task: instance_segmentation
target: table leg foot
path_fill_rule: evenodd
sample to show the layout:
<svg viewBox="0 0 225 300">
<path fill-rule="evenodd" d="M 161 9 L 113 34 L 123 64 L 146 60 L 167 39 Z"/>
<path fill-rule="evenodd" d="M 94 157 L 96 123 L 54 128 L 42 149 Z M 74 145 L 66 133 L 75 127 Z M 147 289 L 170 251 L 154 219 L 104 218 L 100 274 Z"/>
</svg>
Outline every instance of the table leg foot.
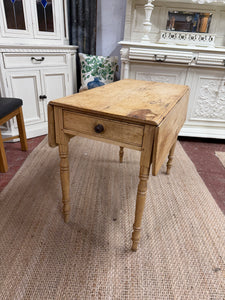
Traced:
<svg viewBox="0 0 225 300">
<path fill-rule="evenodd" d="M 123 161 L 124 151 L 124 147 L 120 147 L 119 155 L 120 163 L 124 162 Z"/>
<path fill-rule="evenodd" d="M 64 212 L 66 211 L 63 212 L 64 216 L 64 222 L 67 223 L 69 222 L 69 213 L 67 214 Z"/>
<path fill-rule="evenodd" d="M 140 234 L 141 228 L 136 228 L 138 227 L 133 226 L 132 241 L 132 251 L 136 252 L 137 250 L 138 245 L 140 238 Z"/>
<path fill-rule="evenodd" d="M 166 174 L 169 175 L 170 173 L 171 168 L 172 166 L 172 162 L 174 157 L 174 153 L 176 144 L 176 141 L 171 148 L 168 156 L 167 169 L 167 170 Z"/>
<path fill-rule="evenodd" d="M 68 144 L 62 144 L 64 145 L 59 145 L 60 163 L 60 175 L 61 179 L 62 195 L 63 209 L 64 221 L 67 223 L 69 221 L 70 207 L 69 188 L 69 170 L 68 151 Z"/>
</svg>

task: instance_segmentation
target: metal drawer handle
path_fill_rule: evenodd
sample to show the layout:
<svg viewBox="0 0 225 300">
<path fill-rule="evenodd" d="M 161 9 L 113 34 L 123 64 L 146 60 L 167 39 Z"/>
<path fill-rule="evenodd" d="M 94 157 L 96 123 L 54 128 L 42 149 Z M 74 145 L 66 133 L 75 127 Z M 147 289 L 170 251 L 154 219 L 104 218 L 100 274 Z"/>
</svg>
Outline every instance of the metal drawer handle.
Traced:
<svg viewBox="0 0 225 300">
<path fill-rule="evenodd" d="M 47 96 L 45 95 L 40 95 L 39 98 L 40 99 L 42 100 L 47 98 Z"/>
<path fill-rule="evenodd" d="M 165 62 L 167 57 L 167 55 L 164 55 L 164 58 L 160 59 L 157 59 L 157 55 L 155 53 L 154 58 L 155 56 L 155 61 L 158 62 Z"/>
<path fill-rule="evenodd" d="M 97 124 L 94 129 L 96 133 L 100 133 L 104 131 L 104 126 L 101 124 Z"/>
<path fill-rule="evenodd" d="M 32 57 L 31 58 L 32 62 L 34 60 L 38 62 L 40 62 L 44 61 L 45 57 L 38 58 Z"/>
</svg>

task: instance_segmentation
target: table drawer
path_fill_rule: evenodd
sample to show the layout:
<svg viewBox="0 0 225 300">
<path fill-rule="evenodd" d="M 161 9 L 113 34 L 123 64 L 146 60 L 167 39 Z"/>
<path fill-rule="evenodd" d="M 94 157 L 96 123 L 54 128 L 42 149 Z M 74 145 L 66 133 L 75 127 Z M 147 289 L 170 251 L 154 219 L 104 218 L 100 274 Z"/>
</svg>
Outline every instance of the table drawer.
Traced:
<svg viewBox="0 0 225 300">
<path fill-rule="evenodd" d="M 27 54 L 23 54 L 5 53 L 4 56 L 4 60 L 5 68 L 26 68 L 38 66 L 38 67 L 59 66 L 65 66 L 67 62 L 66 61 L 66 54 L 61 53 L 57 54 L 58 53 L 48 54 L 37 53 L 31 54 L 33 53 Z"/>
<path fill-rule="evenodd" d="M 142 145 L 142 141 L 144 126 L 132 124 L 111 120 L 104 118 L 92 116 L 66 111 L 63 112 L 64 125 L 64 129 L 70 130 L 76 133 L 82 133 L 89 136 L 93 136 L 117 142 L 138 146 L 140 147 Z"/>
</svg>

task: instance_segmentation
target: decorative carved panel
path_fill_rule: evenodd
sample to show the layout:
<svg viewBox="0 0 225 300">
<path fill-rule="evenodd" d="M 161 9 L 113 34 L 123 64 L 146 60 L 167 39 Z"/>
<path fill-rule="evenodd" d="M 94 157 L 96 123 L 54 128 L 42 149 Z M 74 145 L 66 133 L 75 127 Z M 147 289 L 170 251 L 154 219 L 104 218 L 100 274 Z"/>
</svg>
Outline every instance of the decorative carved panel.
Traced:
<svg viewBox="0 0 225 300">
<path fill-rule="evenodd" d="M 195 45 L 214 46 L 215 42 L 215 39 L 216 35 L 214 34 L 203 33 L 187 32 L 181 32 L 173 31 L 161 30 L 160 38 L 159 42 L 175 43 L 182 44 Z"/>
<path fill-rule="evenodd" d="M 199 91 L 196 95 L 195 101 L 194 108 L 191 115 L 192 119 L 220 120 L 223 121 L 225 120 L 225 80 L 222 80 L 210 78 L 200 78 L 198 86 L 199 86 Z"/>
<path fill-rule="evenodd" d="M 136 79 L 139 80 L 153 81 L 167 83 L 176 83 L 177 76 L 176 75 L 160 74 L 153 74 L 146 72 L 136 72 Z"/>
</svg>

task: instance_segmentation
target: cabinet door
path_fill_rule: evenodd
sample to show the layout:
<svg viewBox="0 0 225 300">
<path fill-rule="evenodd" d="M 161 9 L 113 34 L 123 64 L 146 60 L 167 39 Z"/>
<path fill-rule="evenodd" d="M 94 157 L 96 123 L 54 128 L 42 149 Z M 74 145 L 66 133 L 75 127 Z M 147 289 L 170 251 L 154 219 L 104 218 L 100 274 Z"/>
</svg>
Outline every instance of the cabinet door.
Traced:
<svg viewBox="0 0 225 300">
<path fill-rule="evenodd" d="M 49 71 L 47 70 L 40 71 L 42 72 L 42 74 L 43 92 L 48 97 L 43 100 L 43 102 L 45 117 L 46 122 L 47 120 L 47 105 L 49 101 L 64 97 L 68 95 L 69 93 L 69 76 L 68 69 L 66 68 L 58 68 Z"/>
<path fill-rule="evenodd" d="M 27 70 L 29 71 L 11 71 L 7 73 L 7 79 L 9 87 L 10 95 L 8 96 L 20 98 L 23 100 L 23 112 L 24 116 L 25 124 L 28 125 L 39 123 L 44 121 L 44 115 L 43 106 L 41 105 L 39 97 L 41 93 L 41 86 L 40 75 L 39 71 Z"/>
<path fill-rule="evenodd" d="M 29 10 L 30 12 L 30 5 L 29 1 L 19 0 L 15 1 L 11 0 L 3 0 L 1 1 L 0 2 L 0 28 L 1 34 L 3 37 L 20 38 L 32 38 L 33 32 L 32 32 L 30 15 Z"/>
<path fill-rule="evenodd" d="M 181 66 L 182 67 L 176 66 L 172 66 L 156 64 L 141 64 L 131 63 L 130 68 L 130 78 L 132 79 L 143 80 L 160 82 L 178 84 L 184 84 L 186 76 L 186 69 L 188 68 Z"/>
<path fill-rule="evenodd" d="M 188 121 L 195 122 L 210 122 L 215 124 L 215 122 L 221 123 L 222 121 L 224 124 L 225 116 L 225 76 L 223 70 L 215 70 L 204 68 L 199 68 L 197 69 L 191 68 L 188 74 L 187 83 L 185 83 L 191 87 L 190 94 L 188 114 Z"/>
<path fill-rule="evenodd" d="M 63 17 L 62 12 L 62 7 L 58 4 L 60 4 L 60 1 L 50 0 L 32 0 L 31 2 L 32 8 L 33 20 L 35 20 L 34 25 L 34 34 L 35 38 L 54 39 L 60 39 L 60 27 L 61 21 Z"/>
</svg>

